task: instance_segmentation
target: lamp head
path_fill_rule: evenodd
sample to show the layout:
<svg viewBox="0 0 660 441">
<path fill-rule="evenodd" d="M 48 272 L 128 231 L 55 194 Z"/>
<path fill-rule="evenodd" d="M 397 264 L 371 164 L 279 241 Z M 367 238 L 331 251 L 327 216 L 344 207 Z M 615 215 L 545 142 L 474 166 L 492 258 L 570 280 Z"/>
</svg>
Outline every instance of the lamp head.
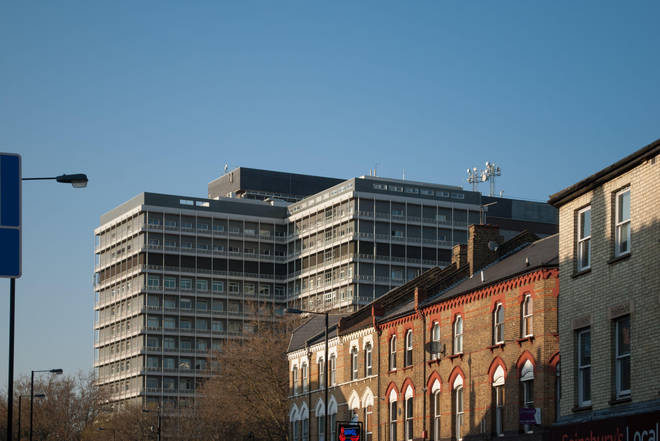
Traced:
<svg viewBox="0 0 660 441">
<path fill-rule="evenodd" d="M 75 188 L 83 188 L 87 186 L 88 180 L 86 174 L 64 174 L 56 177 L 56 181 L 60 183 L 70 183 Z"/>
<path fill-rule="evenodd" d="M 53 369 L 49 370 L 49 372 L 54 374 L 59 375 L 63 374 L 63 370 L 61 369 Z"/>
</svg>

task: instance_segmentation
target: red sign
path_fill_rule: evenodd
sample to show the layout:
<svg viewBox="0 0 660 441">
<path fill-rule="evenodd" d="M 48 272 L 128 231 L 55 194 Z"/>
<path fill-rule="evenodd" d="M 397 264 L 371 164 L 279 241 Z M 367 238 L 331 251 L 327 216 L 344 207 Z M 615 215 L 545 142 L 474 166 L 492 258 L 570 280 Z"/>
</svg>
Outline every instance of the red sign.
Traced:
<svg viewBox="0 0 660 441">
<path fill-rule="evenodd" d="M 660 440 L 660 411 L 656 411 L 648 413 L 622 416 L 617 417 L 613 416 L 603 419 L 584 422 L 577 424 L 569 424 L 550 428 L 550 441 L 656 441 Z"/>
<path fill-rule="evenodd" d="M 338 441 L 360 441 L 361 437 L 361 423 L 357 422 L 357 423 L 338 422 Z"/>
</svg>

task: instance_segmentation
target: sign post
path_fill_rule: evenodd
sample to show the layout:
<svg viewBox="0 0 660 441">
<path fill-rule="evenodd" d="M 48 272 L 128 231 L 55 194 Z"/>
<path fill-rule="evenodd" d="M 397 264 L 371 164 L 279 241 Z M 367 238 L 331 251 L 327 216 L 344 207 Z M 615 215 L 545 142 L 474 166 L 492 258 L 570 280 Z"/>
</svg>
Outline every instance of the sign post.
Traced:
<svg viewBox="0 0 660 441">
<path fill-rule="evenodd" d="M 13 402 L 14 346 L 15 310 L 15 282 L 21 275 L 22 266 L 21 251 L 21 156 L 17 154 L 0 153 L 0 278 L 10 278 L 10 306 L 9 329 L 9 342 L 7 404 L 7 440 L 13 440 Z"/>
</svg>

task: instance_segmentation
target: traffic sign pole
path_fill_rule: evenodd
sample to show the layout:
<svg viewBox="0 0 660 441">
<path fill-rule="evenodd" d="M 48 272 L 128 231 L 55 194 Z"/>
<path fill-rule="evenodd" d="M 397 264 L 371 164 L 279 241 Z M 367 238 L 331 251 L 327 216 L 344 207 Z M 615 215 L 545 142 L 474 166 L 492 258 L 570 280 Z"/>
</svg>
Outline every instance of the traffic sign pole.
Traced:
<svg viewBox="0 0 660 441">
<path fill-rule="evenodd" d="M 7 435 L 7 440 L 13 440 L 13 398 L 14 394 L 13 389 L 14 367 L 14 340 L 15 318 L 15 287 L 16 279 L 11 277 L 10 282 L 10 307 L 9 330 L 9 347 L 8 382 L 8 388 Z"/>
</svg>

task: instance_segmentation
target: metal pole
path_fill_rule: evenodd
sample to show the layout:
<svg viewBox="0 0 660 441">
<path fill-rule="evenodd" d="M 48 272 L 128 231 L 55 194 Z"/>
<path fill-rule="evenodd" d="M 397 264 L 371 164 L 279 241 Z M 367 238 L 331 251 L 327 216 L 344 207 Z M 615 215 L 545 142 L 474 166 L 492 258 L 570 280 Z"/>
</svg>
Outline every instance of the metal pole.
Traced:
<svg viewBox="0 0 660 441">
<path fill-rule="evenodd" d="M 13 387 L 14 365 L 14 339 L 15 317 L 15 278 L 10 278 L 10 307 L 9 330 L 8 380 L 7 397 L 7 440 L 9 441 L 13 439 L 13 398 L 14 392 Z"/>
<path fill-rule="evenodd" d="M 161 412 L 162 412 L 161 408 L 159 408 L 158 417 L 158 433 L 157 431 L 158 437 L 158 441 L 161 441 L 161 425 L 162 421 Z"/>
<path fill-rule="evenodd" d="M 22 403 L 22 395 L 19 395 L 19 401 L 18 420 L 18 441 L 22 440 L 21 439 L 21 423 Z"/>
<path fill-rule="evenodd" d="M 328 345 L 329 344 L 328 340 L 329 316 L 327 312 L 325 314 L 325 378 L 324 376 L 325 390 L 324 392 L 325 396 L 325 435 L 325 441 L 332 441 L 329 438 L 329 421 L 328 408 L 329 410 L 328 395 L 329 359 L 328 354 L 329 350 Z"/>
<path fill-rule="evenodd" d="M 31 371 L 30 395 L 30 423 L 29 436 L 29 440 L 32 441 L 33 437 L 33 403 L 34 395 L 33 391 L 34 375 L 34 371 Z"/>
</svg>

